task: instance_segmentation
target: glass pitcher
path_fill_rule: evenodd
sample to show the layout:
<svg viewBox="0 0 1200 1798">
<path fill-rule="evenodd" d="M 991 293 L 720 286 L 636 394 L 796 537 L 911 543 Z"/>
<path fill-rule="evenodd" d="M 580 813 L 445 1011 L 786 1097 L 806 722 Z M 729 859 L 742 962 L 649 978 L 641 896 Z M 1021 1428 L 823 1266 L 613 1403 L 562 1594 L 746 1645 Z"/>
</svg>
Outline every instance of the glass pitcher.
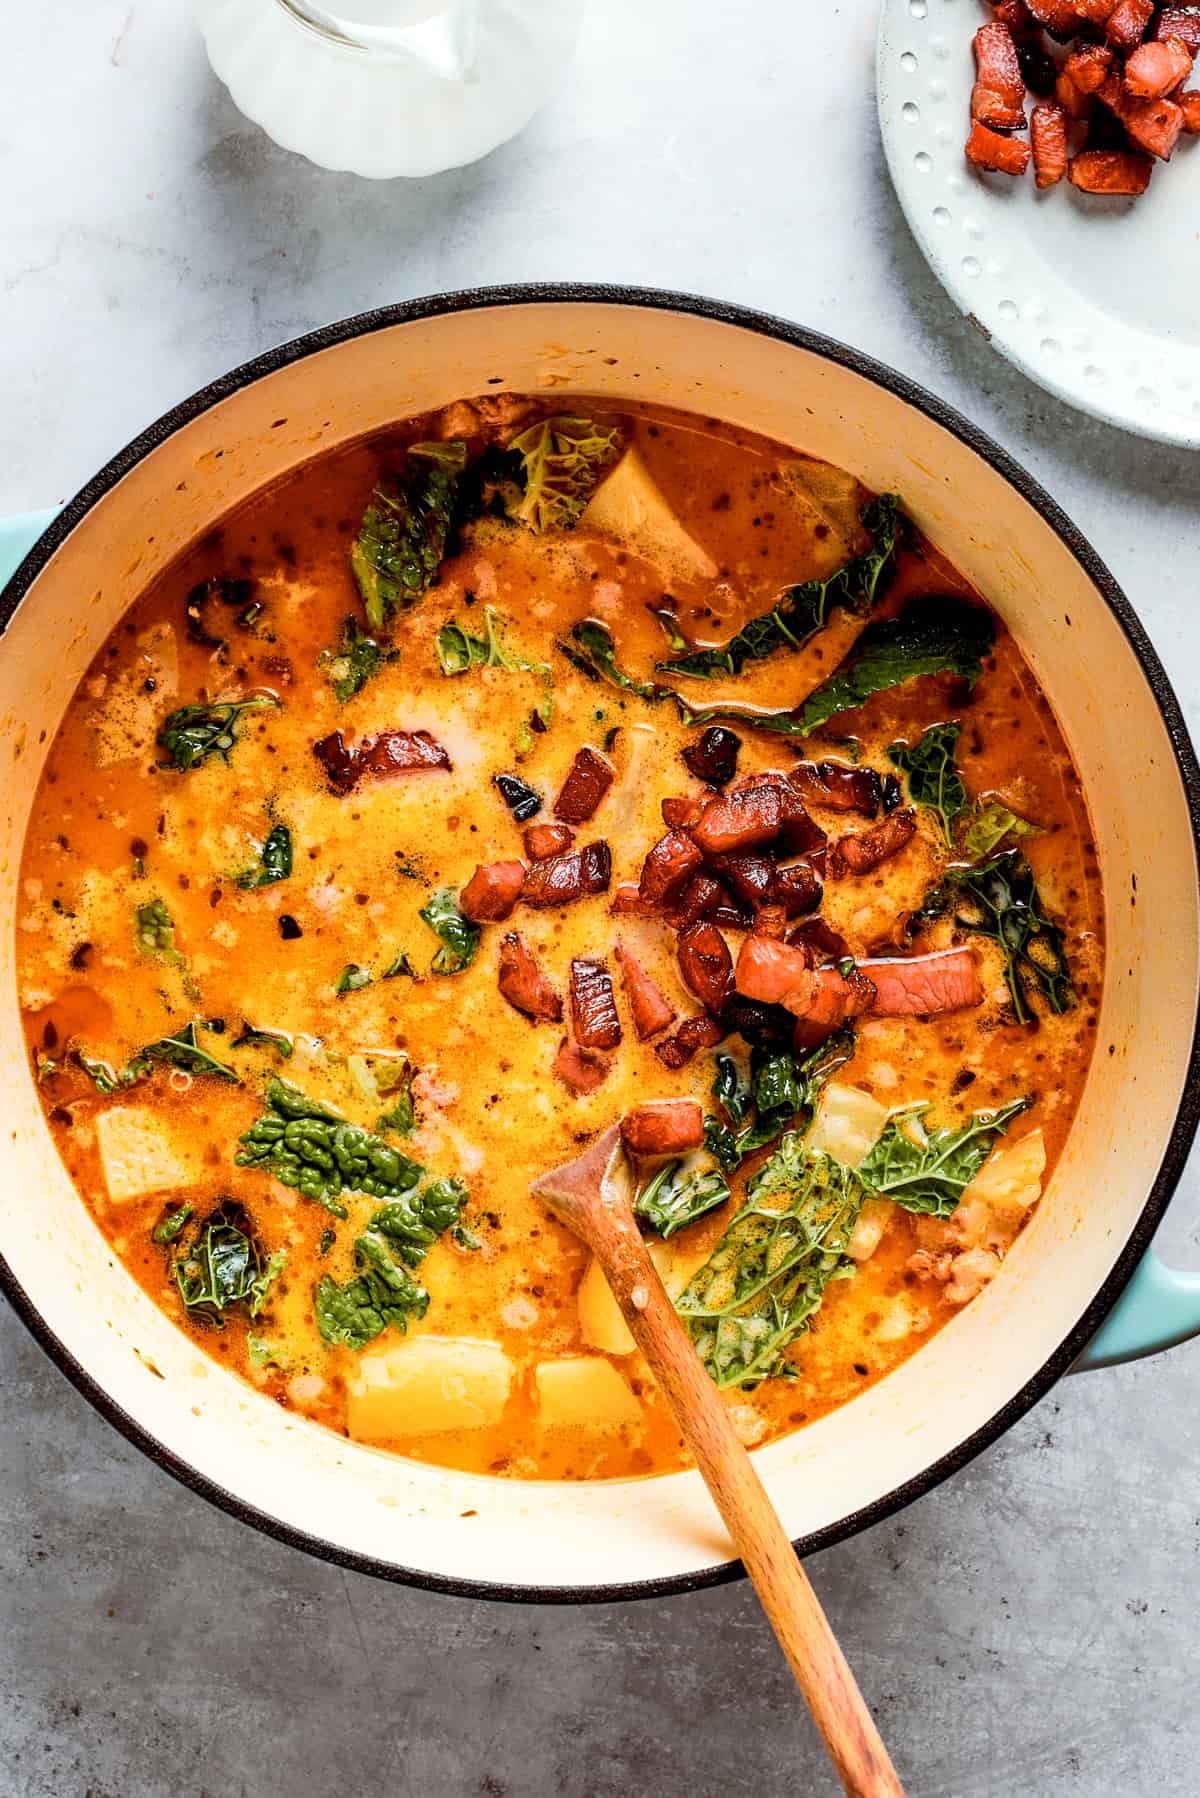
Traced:
<svg viewBox="0 0 1200 1798">
<path fill-rule="evenodd" d="M 240 110 L 279 143 L 324 167 L 372 177 L 424 176 L 474 161 L 517 134 L 552 93 L 574 49 L 584 0 L 194 0 L 210 61 Z"/>
</svg>

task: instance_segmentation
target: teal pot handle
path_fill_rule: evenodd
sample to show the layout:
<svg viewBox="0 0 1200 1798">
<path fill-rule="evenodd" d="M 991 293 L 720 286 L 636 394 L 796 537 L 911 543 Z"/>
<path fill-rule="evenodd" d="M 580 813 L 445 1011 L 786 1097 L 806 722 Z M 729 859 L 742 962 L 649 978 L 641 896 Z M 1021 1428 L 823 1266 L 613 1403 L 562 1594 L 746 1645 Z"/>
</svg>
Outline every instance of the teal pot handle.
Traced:
<svg viewBox="0 0 1200 1798">
<path fill-rule="evenodd" d="M 1176 1270 L 1166 1266 L 1152 1248 L 1147 1251 L 1103 1325 L 1073 1367 L 1076 1372 L 1131 1361 L 1171 1347 L 1200 1333 L 1200 1272 Z"/>
<path fill-rule="evenodd" d="M 1075 1364 L 1076 1370 L 1102 1367 L 1134 1359 L 1165 1349 L 1200 1333 L 1200 1274 L 1167 1269 L 1151 1248 L 1144 1257 L 1103 1326 Z M 0 584 L 6 582 L 56 514 L 56 510 L 0 518 Z"/>
</svg>

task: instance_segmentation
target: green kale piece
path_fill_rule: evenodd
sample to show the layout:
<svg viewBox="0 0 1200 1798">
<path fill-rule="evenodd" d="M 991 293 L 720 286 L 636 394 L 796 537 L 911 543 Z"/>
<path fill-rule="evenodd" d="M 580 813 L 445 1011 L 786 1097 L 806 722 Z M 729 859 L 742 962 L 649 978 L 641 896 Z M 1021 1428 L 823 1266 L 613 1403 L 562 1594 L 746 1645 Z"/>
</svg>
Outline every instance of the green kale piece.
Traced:
<svg viewBox="0 0 1200 1798">
<path fill-rule="evenodd" d="M 339 996 L 359 990 L 373 983 L 374 976 L 369 970 L 351 962 L 344 967 L 334 987 L 335 994 Z"/>
<path fill-rule="evenodd" d="M 456 620 L 448 620 L 437 636 L 437 652 L 443 674 L 453 677 L 477 667 L 498 668 L 512 672 L 532 672 L 543 676 L 544 693 L 535 710 L 541 724 L 548 726 L 553 718 L 552 671 L 550 664 L 526 656 L 509 648 L 504 639 L 506 623 L 491 605 L 484 608 L 485 637 L 474 635 Z"/>
<path fill-rule="evenodd" d="M 325 1274 L 314 1289 L 314 1310 L 320 1335 L 326 1343 L 360 1350 L 394 1324 L 406 1334 L 409 1318 L 422 1319 L 429 1306 L 429 1294 L 393 1256 L 381 1237 L 368 1232 L 355 1239 L 354 1259 L 361 1272 L 341 1285 Z"/>
<path fill-rule="evenodd" d="M 443 888 L 434 893 L 427 904 L 418 914 L 444 945 L 434 954 L 430 971 L 447 977 L 462 972 L 474 961 L 481 939 L 481 928 L 464 917 L 459 907 L 457 895 L 452 888 Z"/>
<path fill-rule="evenodd" d="M 363 1193 L 382 1198 L 398 1198 L 418 1185 L 424 1169 L 378 1136 L 352 1124 L 331 1108 L 309 1098 L 289 1083 L 273 1077 L 267 1088 L 268 1112 L 243 1133 L 235 1164 L 259 1168 L 342 1219 L 349 1214 L 340 1200 L 342 1193 Z"/>
<path fill-rule="evenodd" d="M 911 1212 L 945 1219 L 952 1216 L 965 1190 L 981 1168 L 999 1136 L 1006 1132 L 1010 1120 L 1028 1107 L 1030 1101 L 1023 1096 L 994 1111 L 977 1111 L 968 1123 L 957 1129 L 946 1127 L 925 1130 L 926 1101 L 893 1115 L 871 1152 L 856 1170 L 858 1180 L 872 1196 L 888 1199 Z M 904 1129 L 906 1122 L 913 1134 Z"/>
<path fill-rule="evenodd" d="M 414 444 L 407 449 L 404 472 L 383 477 L 373 491 L 351 552 L 351 566 L 363 600 L 368 624 L 375 630 L 382 630 L 394 613 L 409 610 L 437 579 L 445 555 L 460 477 L 466 465 L 466 444 L 460 441 Z"/>
<path fill-rule="evenodd" d="M 164 901 L 157 897 L 135 910 L 135 938 L 139 948 L 148 953 L 177 954 L 174 933 L 173 921 Z"/>
<path fill-rule="evenodd" d="M 619 455 L 620 439 L 616 429 L 604 431 L 587 418 L 564 415 L 543 419 L 515 436 L 507 448 L 521 457 L 521 495 L 511 506 L 511 516 L 539 533 L 570 530 L 578 523 L 597 484 Z"/>
<path fill-rule="evenodd" d="M 194 1207 L 188 1203 L 165 1215 L 152 1232 L 152 1240 L 158 1244 L 166 1244 L 172 1242 L 179 1236 L 193 1214 Z"/>
<path fill-rule="evenodd" d="M 241 1305 L 251 1319 L 259 1316 L 269 1290 L 285 1263 L 284 1251 L 278 1251 L 264 1260 L 242 1207 L 225 1199 L 197 1229 L 191 1243 L 175 1257 L 173 1272 L 180 1296 L 187 1311 L 220 1329 L 224 1327 L 226 1311 Z"/>
<path fill-rule="evenodd" d="M 990 612 L 949 595 L 932 595 L 910 599 L 895 617 L 868 624 L 834 672 L 810 694 L 798 712 L 802 734 L 809 734 L 842 712 L 860 707 L 872 696 L 923 675 L 950 673 L 974 685 L 995 642 L 995 620 Z"/>
<path fill-rule="evenodd" d="M 231 1046 L 260 1045 L 271 1048 L 281 1060 L 289 1060 L 294 1053 L 295 1045 L 293 1037 L 287 1033 L 254 1026 L 245 1020 L 240 1034 L 231 1040 Z"/>
<path fill-rule="evenodd" d="M 866 612 L 886 591 L 895 570 L 896 554 L 904 521 L 898 494 L 884 494 L 864 507 L 860 517 L 873 538 L 870 550 L 849 560 L 823 580 L 812 580 L 787 588 L 771 610 L 754 618 L 725 645 L 657 663 L 659 670 L 691 678 L 714 679 L 739 675 L 748 662 L 763 660 L 782 648 L 798 649 L 827 624 L 832 609 L 839 606 L 854 613 Z"/>
<path fill-rule="evenodd" d="M 731 1080 L 719 1070 L 713 1090 L 735 1122 L 744 1124 L 737 1133 L 723 1120 L 711 1115 L 705 1120 L 705 1144 L 727 1173 L 733 1172 L 747 1156 L 771 1143 L 797 1118 L 803 1129 L 811 1119 L 824 1084 L 854 1054 L 855 1034 L 847 1025 L 798 1060 L 790 1050 L 757 1044 L 751 1051 L 749 1088 L 738 1087 L 739 1114 L 729 1108 L 725 1095 Z M 746 1124 L 750 1099 L 756 1116 Z"/>
<path fill-rule="evenodd" d="M 236 883 L 241 889 L 252 890 L 278 883 L 289 878 L 293 870 L 293 843 L 290 829 L 286 825 L 277 824 L 270 831 L 258 851 L 258 862 L 236 874 Z"/>
<path fill-rule="evenodd" d="M 1061 1015 L 1074 1003 L 1075 995 L 1066 951 L 1064 930 L 1045 913 L 1034 874 L 1022 853 L 1015 848 L 998 853 L 986 862 L 972 867 L 953 866 L 947 869 L 940 884 L 929 892 L 908 926 L 910 936 L 935 918 L 950 914 L 958 928 L 997 941 L 1005 959 L 1005 975 L 1017 1023 L 1025 1024 L 1037 1019 L 1030 996 L 1037 993 L 1054 1015 Z"/>
<path fill-rule="evenodd" d="M 348 615 L 343 621 L 340 640 L 335 649 L 324 652 L 321 659 L 326 667 L 336 700 L 342 705 L 358 694 L 383 666 L 397 658 L 397 650 L 383 645 L 362 629 L 353 615 Z"/>
<path fill-rule="evenodd" d="M 1040 827 L 1014 813 L 999 800 L 976 805 L 971 821 L 963 832 L 962 847 L 964 855 L 974 862 L 986 860 L 1006 838 L 1018 839 L 1040 834 Z"/>
<path fill-rule="evenodd" d="M 429 1181 L 419 1193 L 414 1191 L 382 1207 L 371 1219 L 369 1229 L 385 1237 L 408 1266 L 417 1266 L 437 1239 L 459 1221 L 469 1196 L 465 1183 L 455 1179 L 443 1178 Z"/>
<path fill-rule="evenodd" d="M 618 666 L 613 636 L 606 626 L 594 620 L 584 620 L 573 626 L 566 638 L 559 640 L 557 647 L 569 662 L 592 680 L 606 683 L 654 703 L 671 696 L 669 690 L 653 681 L 640 681 L 627 674 Z"/>
<path fill-rule="evenodd" d="M 700 1167 L 677 1159 L 661 1166 L 638 1193 L 633 1207 L 635 1214 L 665 1239 L 729 1199 L 730 1189 L 724 1176 L 719 1169 Z"/>
<path fill-rule="evenodd" d="M 907 775 L 910 796 L 915 803 L 936 812 L 947 849 L 952 846 L 957 822 L 970 806 L 969 796 L 955 760 L 955 754 L 962 727 L 957 723 L 944 723 L 931 726 L 914 746 L 904 742 L 892 742 L 887 752 L 893 763 Z"/>
<path fill-rule="evenodd" d="M 157 744 L 166 751 L 167 760 L 158 765 L 185 772 L 198 767 L 211 756 L 218 755 L 227 763 L 238 736 L 238 720 L 247 712 L 264 708 L 278 708 L 282 703 L 272 695 L 257 695 L 243 700 L 187 705 L 176 709 L 168 715 L 158 733 Z"/>
<path fill-rule="evenodd" d="M 787 1350 L 820 1306 L 830 1280 L 850 1270 L 845 1252 L 864 1194 L 855 1174 L 822 1152 L 805 1153 L 799 1134 L 790 1131 L 748 1188 L 747 1201 L 675 1305 L 707 1370 L 719 1388 L 752 1387 L 766 1378 L 788 1373 Z"/>
</svg>

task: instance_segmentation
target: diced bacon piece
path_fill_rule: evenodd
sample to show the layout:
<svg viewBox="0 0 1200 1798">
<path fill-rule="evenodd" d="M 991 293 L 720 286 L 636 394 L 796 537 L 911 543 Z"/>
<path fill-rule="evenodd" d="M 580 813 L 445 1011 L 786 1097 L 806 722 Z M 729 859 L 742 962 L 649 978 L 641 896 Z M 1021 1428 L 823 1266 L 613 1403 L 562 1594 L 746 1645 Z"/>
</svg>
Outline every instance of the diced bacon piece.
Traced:
<svg viewBox="0 0 1200 1798">
<path fill-rule="evenodd" d="M 563 1000 L 543 972 L 525 939 L 518 932 L 508 932 L 501 940 L 498 976 L 499 991 L 509 1004 L 534 1021 L 543 1020 L 561 1022 L 563 1015 Z"/>
<path fill-rule="evenodd" d="M 563 855 L 537 862 L 529 869 L 521 896 L 524 904 L 541 909 L 564 905 L 608 890 L 611 877 L 611 855 L 607 842 L 599 841 L 570 851 Z"/>
<path fill-rule="evenodd" d="M 657 908 L 648 904 L 642 899 L 639 884 L 635 882 L 622 882 L 615 889 L 610 908 L 615 915 L 630 916 L 653 916 Z"/>
<path fill-rule="evenodd" d="M 839 961 L 847 959 L 850 954 L 849 947 L 844 937 L 829 926 L 822 917 L 807 920 L 790 931 L 790 941 L 806 943 L 820 959 Z"/>
<path fill-rule="evenodd" d="M 1081 22 L 1098 28 L 1104 26 L 1118 4 L 1118 0 L 1071 0 L 1072 5 L 1077 13 Z"/>
<path fill-rule="evenodd" d="M 1070 40 L 1077 32 L 1080 20 L 1079 11 L 1073 0 L 1025 0 L 1028 8 L 1034 19 L 1054 37 L 1063 42 Z"/>
<path fill-rule="evenodd" d="M 1176 37 L 1183 41 L 1193 57 L 1200 56 L 1200 6 L 1165 6 L 1158 15 L 1154 30 L 1154 37 L 1159 40 Z"/>
<path fill-rule="evenodd" d="M 1082 94 L 1095 94 L 1104 84 L 1114 65 L 1115 53 L 1109 45 L 1085 44 L 1076 49 L 1067 59 L 1063 67 L 1063 73 Z"/>
<path fill-rule="evenodd" d="M 672 829 L 651 848 L 643 865 L 640 881 L 640 892 L 643 902 L 653 906 L 667 906 L 676 899 L 687 882 L 701 867 L 704 858 L 697 844 L 680 830 Z"/>
<path fill-rule="evenodd" d="M 870 960 L 860 963 L 860 972 L 871 980 L 876 989 L 871 1010 L 877 1016 L 924 1016 L 976 1006 L 981 1003 L 983 995 L 975 955 L 968 946 L 913 957 Z"/>
<path fill-rule="evenodd" d="M 493 864 L 479 865 L 459 896 L 460 909 L 466 918 L 477 923 L 503 921 L 510 916 L 521 893 L 526 871 L 521 861 L 507 861 Z"/>
<path fill-rule="evenodd" d="M 1034 22 L 1025 0 L 991 0 L 996 21 L 1005 26 L 1015 35 L 1031 30 Z"/>
<path fill-rule="evenodd" d="M 747 936 L 740 949 L 736 969 L 736 986 L 738 992 L 748 998 L 791 1009 L 791 1002 L 798 994 L 806 1004 L 815 988 L 812 954 L 805 943 L 789 944 L 756 930 Z"/>
<path fill-rule="evenodd" d="M 1028 89 L 1038 97 L 1047 98 L 1054 94 L 1058 73 L 1058 65 L 1046 50 L 1039 35 L 1038 39 L 1024 38 L 1017 42 L 1018 62 Z"/>
<path fill-rule="evenodd" d="M 730 952 L 719 930 L 711 922 L 701 922 L 690 926 L 678 939 L 678 957 L 683 978 L 690 991 L 711 1011 L 720 1012 L 733 984 L 733 966 Z"/>
<path fill-rule="evenodd" d="M 1154 0 L 1121 0 L 1108 17 L 1105 28 L 1106 39 L 1118 50 L 1127 53 L 1132 51 L 1142 40 L 1154 14 Z"/>
<path fill-rule="evenodd" d="M 794 1045 L 798 1053 L 804 1053 L 818 1045 L 850 1018 L 856 1017 L 871 1007 L 875 990 L 872 983 L 856 969 L 844 976 L 837 968 L 826 967 L 813 971 L 813 986 L 808 993 L 803 1010 L 799 1009 L 799 999 L 789 1007 L 796 1015 Z"/>
<path fill-rule="evenodd" d="M 586 1095 L 596 1090 L 608 1075 L 611 1064 L 605 1057 L 582 1048 L 569 1038 L 564 1037 L 555 1058 L 554 1073 L 575 1095 Z"/>
<path fill-rule="evenodd" d="M 1148 186 L 1153 172 L 1153 160 L 1139 151 L 1087 150 L 1072 158 L 1068 170 L 1069 181 L 1079 190 L 1094 194 L 1136 196 L 1144 192 Z"/>
<path fill-rule="evenodd" d="M 1179 95 L 1178 100 L 1182 116 L 1184 132 L 1192 136 L 1200 135 L 1200 90 L 1192 90 Z"/>
<path fill-rule="evenodd" d="M 1076 122 L 1081 121 L 1089 117 L 1094 107 L 1095 95 L 1082 90 L 1065 68 L 1059 74 L 1055 88 L 1055 98 L 1067 117 Z"/>
<path fill-rule="evenodd" d="M 722 927 L 743 930 L 750 929 L 755 920 L 753 912 L 737 903 L 722 886 L 717 895 L 706 905 L 703 916 L 706 921 Z"/>
<path fill-rule="evenodd" d="M 620 1126 L 621 1137 L 627 1148 L 636 1155 L 665 1156 L 681 1154 L 702 1146 L 704 1118 L 700 1104 L 695 1099 L 674 1099 L 647 1102 L 625 1115 Z"/>
<path fill-rule="evenodd" d="M 622 1033 L 611 976 L 602 960 L 588 957 L 572 959 L 570 975 L 570 991 L 573 1031 L 578 1046 L 589 1049 L 612 1049 L 620 1044 Z"/>
<path fill-rule="evenodd" d="M 1036 103 L 1031 116 L 1031 138 L 1038 189 L 1046 189 L 1055 185 L 1066 176 L 1068 160 L 1067 123 L 1065 111 L 1056 101 L 1043 100 Z"/>
<path fill-rule="evenodd" d="M 629 950 L 618 941 L 615 954 L 638 1040 L 644 1041 L 666 1029 L 674 1022 L 677 1014 L 656 983 Z"/>
<path fill-rule="evenodd" d="M 849 874 L 857 876 L 873 870 L 905 847 L 914 836 L 916 829 L 915 812 L 911 807 L 890 816 L 866 831 L 841 837 L 834 846 L 830 859 L 830 872 L 840 878 Z"/>
<path fill-rule="evenodd" d="M 554 816 L 564 823 L 576 825 L 587 822 L 594 814 L 614 781 L 614 769 L 606 758 L 587 745 L 578 750 L 554 805 Z"/>
<path fill-rule="evenodd" d="M 572 847 L 575 839 L 573 830 L 563 823 L 541 823 L 528 825 L 523 836 L 526 852 L 531 861 L 545 860 L 563 853 Z"/>
<path fill-rule="evenodd" d="M 330 788 L 341 796 L 351 792 L 365 775 L 382 778 L 408 773 L 453 769 L 446 749 L 426 731 L 411 732 L 400 730 L 382 732 L 366 737 L 357 745 L 347 745 L 340 729 L 313 744 L 313 753 L 325 772 Z"/>
<path fill-rule="evenodd" d="M 771 900 L 782 908 L 789 920 L 813 911 L 820 904 L 823 893 L 823 883 L 811 860 L 800 860 L 793 864 L 774 869 L 771 891 Z"/>
<path fill-rule="evenodd" d="M 995 21 L 980 27 L 973 41 L 977 75 L 971 98 L 971 118 L 999 131 L 1017 129 L 1024 125 L 1025 84 L 1021 74 L 1012 33 L 1005 24 Z"/>
<path fill-rule="evenodd" d="M 854 812 L 872 819 L 877 816 L 881 803 L 882 781 L 877 771 L 867 766 L 854 766 L 829 760 L 825 760 L 815 764 L 802 762 L 790 771 L 790 781 L 808 803 L 841 812 Z"/>
<path fill-rule="evenodd" d="M 730 854 L 760 847 L 777 839 L 786 831 L 813 825 L 799 795 L 784 776 L 770 773 L 754 776 L 709 800 L 691 829 L 691 835 L 706 856 Z M 802 852 L 803 847 L 816 845 L 797 845 L 797 852 Z M 823 840 L 823 833 L 817 831 L 818 840 Z"/>
<path fill-rule="evenodd" d="M 756 934 L 773 938 L 781 942 L 787 940 L 787 914 L 783 905 L 773 905 L 762 907 L 755 920 L 754 929 Z"/>
<path fill-rule="evenodd" d="M 718 903 L 725 895 L 720 881 L 705 872 L 698 872 L 690 878 L 674 905 L 669 908 L 667 915 L 669 923 L 677 930 L 683 931 L 707 916 L 711 907 Z"/>
<path fill-rule="evenodd" d="M 665 1065 L 674 1070 L 684 1067 L 700 1049 L 715 1046 L 726 1035 L 723 1026 L 704 1013 L 685 1019 L 672 1034 L 655 1044 L 655 1051 Z"/>
<path fill-rule="evenodd" d="M 696 797 L 668 796 L 661 801 L 661 812 L 663 819 L 669 830 L 685 830 L 700 816 L 708 795 Z"/>
<path fill-rule="evenodd" d="M 1020 139 L 1004 136 L 975 121 L 965 147 L 967 159 L 976 167 L 1015 176 L 1024 174 L 1028 166 L 1031 152 L 1029 146 Z"/>
<path fill-rule="evenodd" d="M 1192 70 L 1194 58 L 1185 41 L 1176 36 L 1162 40 L 1143 43 L 1132 53 L 1125 66 L 1124 83 L 1127 93 L 1136 98 L 1156 99 L 1172 93 L 1187 79 Z"/>
<path fill-rule="evenodd" d="M 713 865 L 737 897 L 754 910 L 769 902 L 775 873 L 775 862 L 765 854 L 725 855 L 715 859 Z"/>
<path fill-rule="evenodd" d="M 688 746 L 681 752 L 684 763 L 695 777 L 715 787 L 726 786 L 734 777 L 742 740 L 734 732 L 726 727 L 714 725 L 706 728 L 696 743 Z"/>
<path fill-rule="evenodd" d="M 1120 119 L 1129 137 L 1137 147 L 1164 161 L 1170 160 L 1182 130 L 1183 116 L 1180 107 L 1169 99 L 1141 100 L 1129 98 L 1119 78 L 1114 71 L 1099 92 L 1099 98 Z"/>
</svg>

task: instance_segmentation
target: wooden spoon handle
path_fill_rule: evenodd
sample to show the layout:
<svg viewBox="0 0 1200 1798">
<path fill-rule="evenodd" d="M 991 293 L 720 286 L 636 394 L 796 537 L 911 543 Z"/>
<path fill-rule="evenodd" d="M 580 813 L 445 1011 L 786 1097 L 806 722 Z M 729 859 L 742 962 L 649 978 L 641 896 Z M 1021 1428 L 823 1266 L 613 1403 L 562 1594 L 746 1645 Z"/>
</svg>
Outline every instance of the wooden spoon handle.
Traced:
<svg viewBox="0 0 1200 1798">
<path fill-rule="evenodd" d="M 700 1361 L 648 1255 L 627 1205 L 598 1203 L 575 1224 L 598 1259 L 634 1337 L 670 1405 L 782 1647 L 847 1793 L 863 1798 L 903 1798 L 903 1789 L 854 1677 L 796 1553 L 733 1425 L 720 1395 Z"/>
</svg>

